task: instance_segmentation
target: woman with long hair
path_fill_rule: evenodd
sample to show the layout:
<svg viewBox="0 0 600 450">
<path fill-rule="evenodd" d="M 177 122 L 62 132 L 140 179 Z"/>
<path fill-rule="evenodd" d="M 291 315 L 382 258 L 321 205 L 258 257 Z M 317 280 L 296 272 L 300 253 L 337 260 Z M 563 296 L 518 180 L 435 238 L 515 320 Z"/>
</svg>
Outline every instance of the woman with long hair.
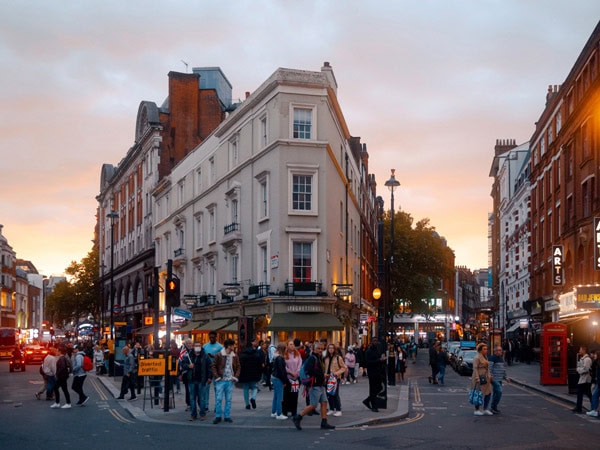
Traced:
<svg viewBox="0 0 600 450">
<path fill-rule="evenodd" d="M 283 390 L 285 385 L 289 383 L 287 377 L 286 366 L 284 356 L 286 348 L 286 343 L 279 343 L 276 348 L 273 358 L 273 369 L 271 375 L 271 380 L 273 391 L 272 410 L 271 417 L 280 420 L 284 420 L 288 418 L 287 416 L 282 414 Z"/>
<path fill-rule="evenodd" d="M 300 385 L 299 378 L 299 374 L 302 363 L 302 357 L 297 349 L 293 340 L 289 340 L 287 343 L 284 354 L 288 383 L 284 385 L 282 412 L 285 415 L 289 415 L 293 416 L 297 415 L 298 394 Z"/>
<path fill-rule="evenodd" d="M 334 344 L 328 344 L 324 362 L 325 376 L 327 380 L 331 375 L 335 376 L 337 382 L 336 387 L 332 392 L 328 391 L 327 396 L 330 410 L 327 412 L 328 416 L 332 414 L 337 417 L 342 416 L 342 409 L 339 391 L 342 378 L 346 370 L 346 366 L 343 359 L 339 354 Z"/>
</svg>

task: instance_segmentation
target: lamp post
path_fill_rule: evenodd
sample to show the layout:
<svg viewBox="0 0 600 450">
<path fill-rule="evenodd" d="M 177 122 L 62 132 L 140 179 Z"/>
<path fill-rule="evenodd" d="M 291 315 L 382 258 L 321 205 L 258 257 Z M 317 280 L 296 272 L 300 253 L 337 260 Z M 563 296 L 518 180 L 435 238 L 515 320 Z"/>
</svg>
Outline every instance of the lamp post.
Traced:
<svg viewBox="0 0 600 450">
<path fill-rule="evenodd" d="M 390 254 L 388 268 L 388 280 L 386 297 L 384 299 L 386 316 L 384 324 L 384 330 L 387 340 L 388 328 L 388 322 L 387 315 L 391 309 L 391 272 L 394 262 L 394 236 L 395 232 L 394 225 L 394 190 L 401 185 L 395 178 L 395 169 L 391 169 L 391 178 L 385 182 L 385 186 L 391 191 L 391 229 L 390 250 Z"/>
<path fill-rule="evenodd" d="M 111 253 L 110 276 L 110 338 L 113 342 L 114 315 L 113 311 L 114 305 L 114 222 L 117 217 L 118 219 L 118 213 L 112 209 L 111 212 L 107 214 L 107 218 L 111 219 Z"/>
</svg>

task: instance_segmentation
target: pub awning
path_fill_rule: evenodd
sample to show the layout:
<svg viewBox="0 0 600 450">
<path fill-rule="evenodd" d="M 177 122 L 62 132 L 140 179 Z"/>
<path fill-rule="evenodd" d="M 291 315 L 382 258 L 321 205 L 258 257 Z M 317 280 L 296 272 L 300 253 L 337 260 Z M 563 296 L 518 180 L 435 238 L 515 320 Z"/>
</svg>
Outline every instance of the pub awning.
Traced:
<svg viewBox="0 0 600 450">
<path fill-rule="evenodd" d="M 194 333 L 204 332 L 217 331 L 227 326 L 231 319 L 213 319 L 191 331 Z"/>
<path fill-rule="evenodd" d="M 238 320 L 234 320 L 232 323 L 220 329 L 219 331 L 228 332 L 238 332 Z"/>
<path fill-rule="evenodd" d="M 273 331 L 314 331 L 337 330 L 343 330 L 343 326 L 337 318 L 332 314 L 320 312 L 312 313 L 305 313 L 290 312 L 286 313 L 276 313 L 269 324 L 265 329 Z"/>
<path fill-rule="evenodd" d="M 176 331 L 173 333 L 178 334 L 186 334 L 193 331 L 203 323 L 202 321 L 189 321 L 186 325 L 180 328 Z"/>
</svg>

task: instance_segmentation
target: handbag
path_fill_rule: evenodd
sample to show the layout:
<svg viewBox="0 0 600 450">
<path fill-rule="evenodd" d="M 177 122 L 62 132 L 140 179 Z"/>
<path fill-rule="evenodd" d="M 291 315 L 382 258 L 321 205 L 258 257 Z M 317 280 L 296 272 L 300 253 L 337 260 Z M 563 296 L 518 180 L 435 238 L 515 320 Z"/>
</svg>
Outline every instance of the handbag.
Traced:
<svg viewBox="0 0 600 450">
<path fill-rule="evenodd" d="M 481 406 L 483 403 L 483 395 L 480 389 L 471 389 L 469 392 L 469 403 L 477 407 Z"/>
<path fill-rule="evenodd" d="M 484 385 L 487 384 L 487 377 L 484 375 L 480 375 L 479 378 L 479 383 L 480 385 Z"/>
<path fill-rule="evenodd" d="M 333 374 L 330 374 L 330 375 L 327 381 L 327 385 L 326 387 L 328 396 L 329 395 L 335 395 L 337 389 L 338 383 L 337 377 Z"/>
</svg>

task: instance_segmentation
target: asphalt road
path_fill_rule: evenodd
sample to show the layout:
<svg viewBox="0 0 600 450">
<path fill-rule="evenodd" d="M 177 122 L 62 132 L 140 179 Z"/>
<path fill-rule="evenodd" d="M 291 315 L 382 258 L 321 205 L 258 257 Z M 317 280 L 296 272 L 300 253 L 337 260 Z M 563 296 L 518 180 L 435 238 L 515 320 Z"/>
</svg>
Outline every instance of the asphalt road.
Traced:
<svg viewBox="0 0 600 450">
<path fill-rule="evenodd" d="M 35 400 L 34 393 L 43 381 L 37 371 L 39 366 L 29 366 L 24 373 L 9 373 L 7 361 L 0 361 L 0 448 L 37 449 L 178 449 L 283 449 L 288 450 L 313 448 L 344 449 L 387 449 L 404 448 L 427 449 L 536 449 L 597 448 L 600 441 L 600 422 L 596 419 L 570 413 L 571 406 L 514 385 L 505 386 L 505 394 L 500 406 L 502 415 L 475 417 L 467 399 L 468 378 L 459 376 L 449 369 L 445 386 L 429 385 L 426 368 L 418 364 L 410 370 L 410 394 L 411 410 L 408 418 L 393 424 L 329 431 L 310 429 L 299 431 L 292 427 L 273 429 L 250 429 L 222 423 L 212 428 L 193 428 L 176 424 L 150 423 L 136 420 L 91 376 L 87 378 L 84 388 L 91 400 L 83 407 L 73 406 L 72 410 L 50 409 L 51 402 Z M 314 416 L 304 420 L 318 421 Z"/>
</svg>

